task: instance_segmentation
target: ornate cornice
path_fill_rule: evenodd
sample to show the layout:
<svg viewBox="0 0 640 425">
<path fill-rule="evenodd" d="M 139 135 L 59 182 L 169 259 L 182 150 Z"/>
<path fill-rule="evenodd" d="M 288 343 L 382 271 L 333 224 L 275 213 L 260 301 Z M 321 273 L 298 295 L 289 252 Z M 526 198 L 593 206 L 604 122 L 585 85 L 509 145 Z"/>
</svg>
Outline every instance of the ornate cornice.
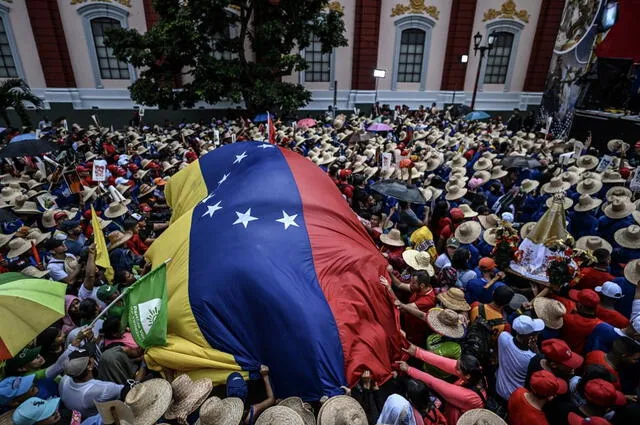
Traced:
<svg viewBox="0 0 640 425">
<path fill-rule="evenodd" d="M 493 20 L 498 18 L 509 19 L 517 19 L 525 23 L 529 22 L 530 15 L 528 11 L 524 9 L 518 10 L 516 4 L 513 0 L 508 0 L 502 4 L 500 10 L 492 9 L 487 10 L 484 14 L 483 21 Z"/>
<path fill-rule="evenodd" d="M 433 19 L 438 20 L 440 13 L 437 7 L 432 5 L 430 6 L 425 5 L 425 0 L 409 0 L 409 4 L 396 4 L 392 9 L 391 13 L 391 17 L 395 17 L 400 16 L 407 14 L 425 14 L 432 17 Z"/>
<path fill-rule="evenodd" d="M 132 7 L 131 0 L 71 0 L 70 3 L 72 5 L 76 5 L 90 2 L 99 3 L 116 3 L 126 7 Z"/>
</svg>

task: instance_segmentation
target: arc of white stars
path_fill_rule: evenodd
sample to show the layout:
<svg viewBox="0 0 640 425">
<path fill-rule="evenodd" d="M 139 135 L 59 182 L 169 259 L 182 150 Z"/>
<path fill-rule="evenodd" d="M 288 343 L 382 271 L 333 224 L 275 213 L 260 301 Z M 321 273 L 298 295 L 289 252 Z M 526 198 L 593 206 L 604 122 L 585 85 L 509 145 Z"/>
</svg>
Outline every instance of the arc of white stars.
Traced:
<svg viewBox="0 0 640 425">
<path fill-rule="evenodd" d="M 299 226 L 295 221 L 296 217 L 297 219 L 297 214 L 289 215 L 283 210 L 282 213 L 283 213 L 283 217 L 275 221 L 282 223 L 284 225 L 284 229 L 286 230 L 291 226 L 299 227 Z"/>
<path fill-rule="evenodd" d="M 234 164 L 240 163 L 242 160 L 248 157 L 248 155 L 246 155 L 246 151 L 245 150 L 242 154 L 238 155 L 235 156 L 236 159 L 235 160 L 233 163 Z"/>
<path fill-rule="evenodd" d="M 259 219 L 256 217 L 251 216 L 251 208 L 249 208 L 245 213 L 235 212 L 238 218 L 237 219 L 233 224 L 233 225 L 242 224 L 246 230 L 247 227 L 249 222 L 254 221 Z"/>
<path fill-rule="evenodd" d="M 209 215 L 207 216 L 212 217 L 215 212 L 223 208 L 221 206 L 220 208 L 221 201 L 219 201 L 214 205 L 207 206 L 207 211 L 201 216 L 203 217 Z"/>
<path fill-rule="evenodd" d="M 257 147 L 263 149 L 275 148 L 275 146 L 271 144 L 263 144 Z"/>
<path fill-rule="evenodd" d="M 210 199 L 214 197 L 214 193 L 213 192 L 211 193 L 205 198 L 201 201 L 202 204 L 207 203 Z"/>
<path fill-rule="evenodd" d="M 232 173 L 226 173 L 228 174 L 224 174 L 220 181 L 219 180 L 218 185 L 220 185 L 225 182 L 230 175 Z"/>
</svg>

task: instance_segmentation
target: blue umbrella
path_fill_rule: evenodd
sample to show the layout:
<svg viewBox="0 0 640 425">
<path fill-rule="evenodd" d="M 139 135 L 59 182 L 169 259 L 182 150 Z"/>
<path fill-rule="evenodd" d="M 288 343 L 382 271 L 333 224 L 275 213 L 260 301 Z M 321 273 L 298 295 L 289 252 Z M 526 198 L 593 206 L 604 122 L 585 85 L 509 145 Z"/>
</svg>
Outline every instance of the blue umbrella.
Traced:
<svg viewBox="0 0 640 425">
<path fill-rule="evenodd" d="M 268 114 L 266 113 L 260 113 L 262 114 L 257 114 L 255 118 L 253 120 L 254 123 L 258 123 L 267 122 L 268 120 Z M 275 115 L 271 114 L 272 119 L 274 119 Z"/>
<path fill-rule="evenodd" d="M 464 118 L 469 121 L 481 120 L 485 119 L 490 118 L 490 115 L 485 112 L 481 111 L 475 111 L 468 113 Z"/>
<path fill-rule="evenodd" d="M 26 134 L 21 134 L 14 137 L 10 140 L 10 143 L 33 140 L 38 140 L 35 134 L 36 133 L 24 133 Z"/>
</svg>

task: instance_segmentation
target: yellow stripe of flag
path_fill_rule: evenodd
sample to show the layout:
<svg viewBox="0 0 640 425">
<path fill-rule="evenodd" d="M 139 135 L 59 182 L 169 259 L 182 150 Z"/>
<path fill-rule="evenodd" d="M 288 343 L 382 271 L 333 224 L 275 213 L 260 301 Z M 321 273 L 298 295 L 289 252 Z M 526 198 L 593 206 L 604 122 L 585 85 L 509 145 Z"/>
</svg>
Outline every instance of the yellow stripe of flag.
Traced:
<svg viewBox="0 0 640 425">
<path fill-rule="evenodd" d="M 111 265 L 104 234 L 100 226 L 99 220 L 92 205 L 91 209 L 92 213 L 92 223 L 94 238 L 94 242 L 96 246 L 96 265 L 103 267 L 105 270 L 105 276 L 109 283 L 113 282 L 114 276 L 114 271 Z"/>
</svg>

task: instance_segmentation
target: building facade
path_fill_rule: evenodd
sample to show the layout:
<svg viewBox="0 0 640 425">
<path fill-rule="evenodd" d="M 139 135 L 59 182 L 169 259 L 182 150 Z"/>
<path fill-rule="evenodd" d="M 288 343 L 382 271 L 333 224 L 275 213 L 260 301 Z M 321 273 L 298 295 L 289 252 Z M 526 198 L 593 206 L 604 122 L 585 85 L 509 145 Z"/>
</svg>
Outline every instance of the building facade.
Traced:
<svg viewBox="0 0 640 425">
<path fill-rule="evenodd" d="M 481 33 L 485 45 L 489 33 L 495 37 L 494 47 L 484 59 L 480 72 L 476 109 L 505 111 L 539 104 L 564 4 L 561 0 L 335 0 L 328 7 L 343 10 L 348 46 L 334 49 L 331 54 L 323 54 L 318 43 L 314 43 L 302 52 L 308 63 L 307 70 L 289 76 L 286 80 L 302 84 L 312 92 L 313 99 L 306 109 L 325 110 L 334 101 L 334 85 L 337 81 L 337 107 L 344 110 L 377 101 L 391 105 L 407 104 L 412 107 L 436 103 L 440 106 L 453 102 L 470 104 L 480 57 L 473 52 L 473 34 Z M 134 109 L 127 88 L 136 77 L 136 69 L 115 59 L 104 43 L 104 33 L 110 27 L 119 26 L 144 32 L 158 19 L 151 8 L 151 0 L 0 0 L 0 78 L 21 77 L 51 107 L 57 104 L 69 104 L 76 110 L 97 109 Z M 384 77 L 374 78 L 373 69 L 385 70 Z M 462 63 L 463 54 L 468 56 L 468 62 Z M 213 105 L 223 109 L 232 105 Z"/>
</svg>

